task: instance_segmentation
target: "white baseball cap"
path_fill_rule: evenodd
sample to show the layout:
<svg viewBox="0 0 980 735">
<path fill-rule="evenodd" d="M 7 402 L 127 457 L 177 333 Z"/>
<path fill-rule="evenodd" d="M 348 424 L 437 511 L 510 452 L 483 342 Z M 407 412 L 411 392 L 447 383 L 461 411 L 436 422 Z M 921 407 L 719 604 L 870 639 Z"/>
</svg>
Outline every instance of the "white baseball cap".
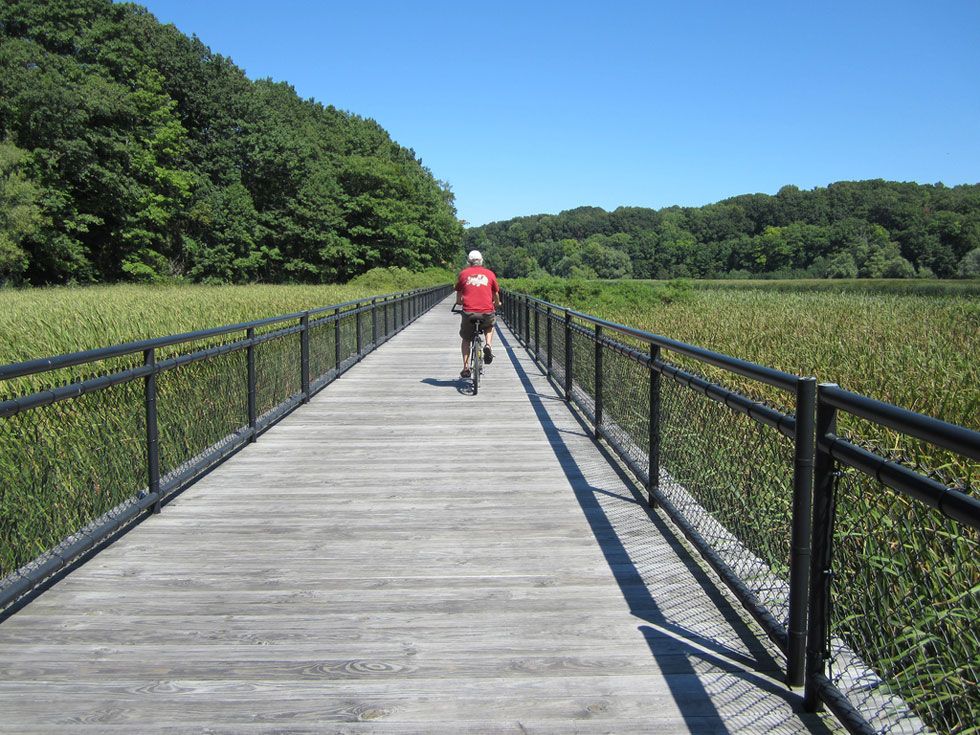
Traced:
<svg viewBox="0 0 980 735">
<path fill-rule="evenodd" d="M 471 250 L 468 255 L 468 262 L 472 263 L 477 262 L 482 262 L 483 258 L 482 253 L 477 250 Z"/>
</svg>

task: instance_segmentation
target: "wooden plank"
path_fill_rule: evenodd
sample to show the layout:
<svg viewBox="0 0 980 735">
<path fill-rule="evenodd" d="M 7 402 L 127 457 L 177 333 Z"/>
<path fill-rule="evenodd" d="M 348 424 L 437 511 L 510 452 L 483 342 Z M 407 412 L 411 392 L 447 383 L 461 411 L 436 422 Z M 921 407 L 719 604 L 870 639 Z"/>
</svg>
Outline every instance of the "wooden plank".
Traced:
<svg viewBox="0 0 980 735">
<path fill-rule="evenodd" d="M 800 697 L 780 684 L 782 660 L 689 552 L 662 517 L 651 513 L 602 454 L 563 402 L 505 330 L 476 398 L 459 378 L 458 336 L 447 302 L 428 314 L 165 508 L 0 625 L 0 730 L 20 733 L 121 732 L 632 733 L 829 732 L 832 720 L 800 713 Z"/>
</svg>

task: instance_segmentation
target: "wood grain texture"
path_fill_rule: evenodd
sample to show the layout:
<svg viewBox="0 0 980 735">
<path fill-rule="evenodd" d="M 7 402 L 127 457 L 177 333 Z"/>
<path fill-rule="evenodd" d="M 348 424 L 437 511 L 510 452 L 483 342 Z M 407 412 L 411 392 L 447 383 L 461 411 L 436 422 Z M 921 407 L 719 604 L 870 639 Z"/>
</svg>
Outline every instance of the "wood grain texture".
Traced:
<svg viewBox="0 0 980 735">
<path fill-rule="evenodd" d="M 826 716 L 800 714 L 800 697 L 780 684 L 783 662 L 690 553 L 666 521 L 646 506 L 504 328 L 476 398 L 460 378 L 457 320 L 444 302 L 166 507 L 0 625 L 0 733 L 405 733 L 827 733 L 837 728 Z"/>
</svg>

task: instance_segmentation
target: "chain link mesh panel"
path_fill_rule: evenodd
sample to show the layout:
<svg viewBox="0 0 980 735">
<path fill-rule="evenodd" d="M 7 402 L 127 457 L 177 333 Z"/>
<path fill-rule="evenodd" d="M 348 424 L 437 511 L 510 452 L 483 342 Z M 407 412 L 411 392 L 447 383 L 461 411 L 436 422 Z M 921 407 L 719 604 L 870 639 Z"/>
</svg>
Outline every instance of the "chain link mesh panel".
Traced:
<svg viewBox="0 0 980 735">
<path fill-rule="evenodd" d="M 850 468 L 840 468 L 835 489 L 836 504 L 830 620 L 830 679 L 879 733 L 936 732 L 963 735 L 980 733 L 980 534 L 891 489 L 866 474 Z M 848 435 L 847 439 L 883 457 L 903 464 L 976 497 L 976 486 L 967 480 L 951 481 L 949 464 L 932 452 L 941 465 L 916 463 L 908 454 Z M 976 478 L 977 464 L 972 462 L 964 477 Z"/>
<path fill-rule="evenodd" d="M 788 596 L 794 460 L 793 442 L 782 434 L 666 378 L 662 382 L 661 427 L 661 491 L 734 572 L 785 627 L 788 622 Z"/>
<path fill-rule="evenodd" d="M 573 321 L 572 328 L 570 333 L 572 348 L 572 379 L 575 395 L 579 403 L 592 417 L 595 413 L 595 343 L 593 334 Z"/>
<path fill-rule="evenodd" d="M 72 399 L 24 411 L 0 420 L 0 580 L 64 540 L 66 546 L 100 517 L 123 512 L 121 505 L 133 499 L 139 489 L 148 487 L 143 379 L 138 379 Z"/>
<path fill-rule="evenodd" d="M 565 346 L 566 338 L 564 313 L 553 313 L 551 317 L 552 325 L 553 357 L 552 355 L 552 373 L 560 385 L 565 385 L 565 357 L 566 351 Z"/>
<path fill-rule="evenodd" d="M 295 333 L 274 338 L 255 347 L 256 380 L 256 395 L 257 415 L 262 416 L 271 412 L 301 393 L 301 364 L 300 333 Z"/>
<path fill-rule="evenodd" d="M 649 472 L 650 372 L 646 365 L 611 349 L 605 349 L 603 355 L 602 393 L 603 397 L 603 428 L 637 466 Z"/>
<path fill-rule="evenodd" d="M 335 327 L 332 321 L 320 323 L 311 323 L 309 338 L 311 383 L 315 383 L 337 367 L 335 347 Z"/>
<path fill-rule="evenodd" d="M 349 311 L 340 313 L 340 342 L 341 348 L 340 355 L 342 364 L 357 354 L 357 315 Z"/>
<path fill-rule="evenodd" d="M 248 424 L 247 405 L 247 358 L 245 349 L 187 364 L 159 373 L 157 377 L 157 404 L 161 476 L 164 483 L 179 476 L 187 464 L 207 453 L 220 454 L 226 439 L 233 433 L 242 431 Z"/>
</svg>

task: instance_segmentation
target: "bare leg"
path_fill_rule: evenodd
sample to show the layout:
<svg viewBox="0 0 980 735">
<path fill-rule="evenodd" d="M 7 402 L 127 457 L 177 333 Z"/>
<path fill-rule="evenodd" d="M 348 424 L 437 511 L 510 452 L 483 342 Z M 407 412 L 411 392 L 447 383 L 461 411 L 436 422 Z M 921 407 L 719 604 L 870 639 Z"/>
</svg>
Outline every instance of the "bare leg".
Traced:
<svg viewBox="0 0 980 735">
<path fill-rule="evenodd" d="M 492 348 L 493 336 L 496 330 L 492 327 L 484 332 L 485 336 L 485 344 L 487 348 Z"/>
<path fill-rule="evenodd" d="M 471 341 L 469 340 L 463 339 L 461 345 L 461 350 L 463 362 L 463 371 L 469 368 L 470 353 L 471 345 Z"/>
</svg>

